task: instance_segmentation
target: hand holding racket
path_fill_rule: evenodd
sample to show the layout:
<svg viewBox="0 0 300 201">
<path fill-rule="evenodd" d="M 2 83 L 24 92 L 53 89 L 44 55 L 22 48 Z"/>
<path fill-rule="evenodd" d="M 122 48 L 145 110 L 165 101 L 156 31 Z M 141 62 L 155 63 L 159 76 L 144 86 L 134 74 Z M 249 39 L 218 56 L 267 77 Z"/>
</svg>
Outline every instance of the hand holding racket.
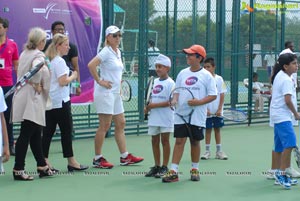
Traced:
<svg viewBox="0 0 300 201">
<path fill-rule="evenodd" d="M 190 126 L 191 120 L 194 110 L 194 106 L 189 105 L 189 101 L 193 99 L 195 99 L 193 94 L 188 88 L 184 87 L 180 87 L 173 89 L 170 95 L 169 100 L 171 109 L 175 111 L 175 114 L 181 118 L 184 123 L 187 130 L 188 134 L 191 139 L 193 139 L 193 136 L 192 131 Z"/>
<path fill-rule="evenodd" d="M 154 82 L 154 78 L 155 77 L 151 76 L 148 81 L 145 95 L 145 106 L 146 106 L 151 102 L 151 98 Z M 144 120 L 148 120 L 148 110 L 145 110 Z"/>
<path fill-rule="evenodd" d="M 5 99 L 16 91 L 21 89 L 22 87 L 26 85 L 31 78 L 44 66 L 44 62 L 40 62 L 20 78 L 17 82 L 5 95 Z"/>
</svg>

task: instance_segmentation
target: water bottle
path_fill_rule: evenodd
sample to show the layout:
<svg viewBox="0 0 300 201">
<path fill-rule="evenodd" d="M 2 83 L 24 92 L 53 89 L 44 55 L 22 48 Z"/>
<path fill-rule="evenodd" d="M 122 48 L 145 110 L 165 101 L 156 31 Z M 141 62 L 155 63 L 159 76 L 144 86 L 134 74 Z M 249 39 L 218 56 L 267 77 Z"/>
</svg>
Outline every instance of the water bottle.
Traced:
<svg viewBox="0 0 300 201">
<path fill-rule="evenodd" d="M 79 86 L 79 82 L 77 80 L 73 80 L 71 83 L 70 90 L 71 95 L 76 95 L 76 90 Z"/>
</svg>

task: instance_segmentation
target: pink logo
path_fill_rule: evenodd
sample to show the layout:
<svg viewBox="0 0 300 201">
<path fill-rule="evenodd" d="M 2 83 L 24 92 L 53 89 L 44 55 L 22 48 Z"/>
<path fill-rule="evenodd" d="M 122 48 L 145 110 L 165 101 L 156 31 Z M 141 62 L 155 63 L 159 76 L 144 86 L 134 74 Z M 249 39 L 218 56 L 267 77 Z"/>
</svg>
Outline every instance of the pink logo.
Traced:
<svg viewBox="0 0 300 201">
<path fill-rule="evenodd" d="M 158 94 L 163 90 L 163 86 L 161 85 L 156 85 L 153 89 L 153 94 Z"/>
<path fill-rule="evenodd" d="M 187 80 L 185 82 L 186 85 L 191 86 L 189 85 L 194 85 L 198 80 L 198 78 L 194 76 L 192 77 L 187 78 Z"/>
</svg>

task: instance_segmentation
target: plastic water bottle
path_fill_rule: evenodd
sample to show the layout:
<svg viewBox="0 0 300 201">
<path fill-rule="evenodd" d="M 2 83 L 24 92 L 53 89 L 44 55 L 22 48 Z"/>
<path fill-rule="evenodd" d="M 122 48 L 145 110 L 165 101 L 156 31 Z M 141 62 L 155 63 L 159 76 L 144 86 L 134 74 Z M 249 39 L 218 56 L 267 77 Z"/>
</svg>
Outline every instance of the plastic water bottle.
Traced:
<svg viewBox="0 0 300 201">
<path fill-rule="evenodd" d="M 79 86 L 79 82 L 77 80 L 73 80 L 71 83 L 70 87 L 70 91 L 71 95 L 76 95 L 76 90 Z"/>
</svg>

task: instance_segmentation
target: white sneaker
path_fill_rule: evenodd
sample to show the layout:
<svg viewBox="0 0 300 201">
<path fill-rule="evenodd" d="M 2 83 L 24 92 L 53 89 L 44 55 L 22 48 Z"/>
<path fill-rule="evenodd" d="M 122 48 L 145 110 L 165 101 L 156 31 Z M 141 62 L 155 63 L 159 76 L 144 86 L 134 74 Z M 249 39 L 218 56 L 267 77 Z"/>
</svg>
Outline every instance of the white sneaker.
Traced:
<svg viewBox="0 0 300 201">
<path fill-rule="evenodd" d="M 266 174 L 266 178 L 270 180 L 274 180 L 275 179 L 274 175 L 276 171 L 276 170 L 269 169 Z"/>
<path fill-rule="evenodd" d="M 228 157 L 224 152 L 220 151 L 218 152 L 216 152 L 216 157 L 214 158 L 222 160 L 227 160 L 228 158 Z"/>
<path fill-rule="evenodd" d="M 286 174 L 293 178 L 300 178 L 300 173 L 298 171 L 291 167 L 287 168 L 286 167 L 285 173 L 286 171 Z"/>
<path fill-rule="evenodd" d="M 207 151 L 201 156 L 201 159 L 206 160 L 210 158 L 210 153 L 211 152 Z"/>
</svg>

